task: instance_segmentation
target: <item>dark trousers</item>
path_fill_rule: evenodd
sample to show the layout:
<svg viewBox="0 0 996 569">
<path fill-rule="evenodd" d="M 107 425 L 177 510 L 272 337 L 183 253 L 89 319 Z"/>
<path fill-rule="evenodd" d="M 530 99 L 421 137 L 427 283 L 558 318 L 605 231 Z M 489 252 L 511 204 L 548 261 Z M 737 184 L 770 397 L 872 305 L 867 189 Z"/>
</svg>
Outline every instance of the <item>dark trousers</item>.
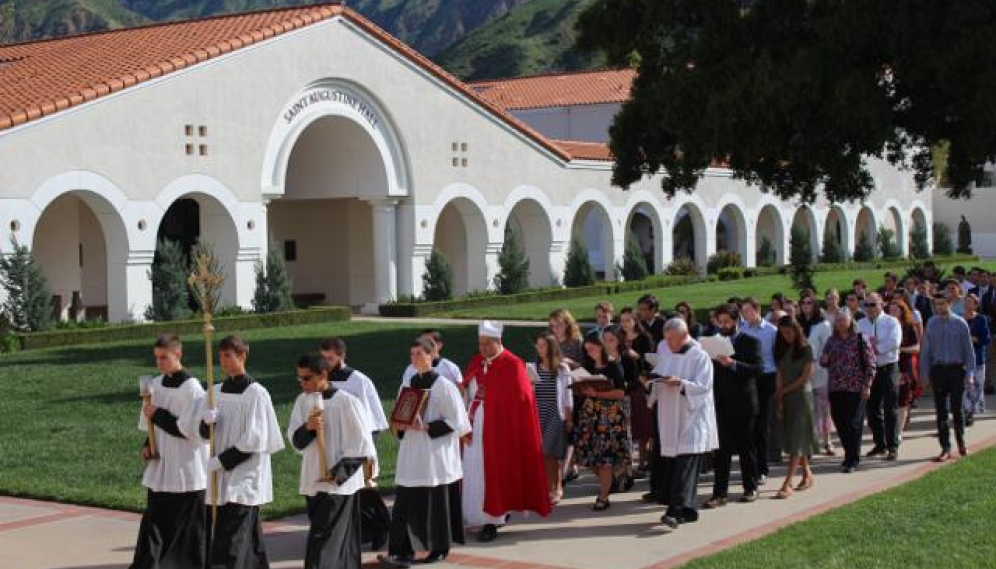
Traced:
<svg viewBox="0 0 996 569">
<path fill-rule="evenodd" d="M 844 466 L 857 466 L 860 462 L 860 452 L 865 414 L 866 402 L 861 399 L 861 394 L 857 392 L 833 391 L 829 394 L 830 411 L 832 419 L 841 441 L 844 452 Z"/>
<path fill-rule="evenodd" d="M 664 495 L 662 491 L 663 465 L 663 461 L 661 455 L 661 449 L 660 436 L 658 424 L 658 408 L 656 402 L 651 410 L 652 416 L 652 429 L 653 433 L 651 451 L 648 460 L 648 468 L 650 472 L 649 481 L 649 489 L 650 493 L 656 496 L 658 502 L 663 503 Z"/>
<path fill-rule="evenodd" d="M 665 515 L 673 517 L 682 523 L 698 521 L 698 515 L 696 504 L 697 485 L 698 481 L 702 454 L 690 454 L 673 457 L 663 457 L 662 493 L 668 506 Z"/>
<path fill-rule="evenodd" d="M 943 451 L 950 452 L 951 448 L 950 439 L 950 430 L 948 421 L 949 405 L 954 418 L 954 428 L 956 440 L 960 448 L 965 447 L 964 436 L 964 420 L 962 403 L 965 384 L 965 374 L 964 367 L 960 365 L 939 365 L 931 367 L 931 374 L 930 378 L 934 394 L 937 428 L 940 445 Z"/>
<path fill-rule="evenodd" d="M 776 373 L 765 373 L 757 377 L 758 407 L 758 413 L 753 426 L 753 438 L 756 456 L 758 475 L 769 475 L 768 459 L 772 430 L 771 426 L 772 418 L 772 403 L 776 382 Z"/>
<path fill-rule="evenodd" d="M 754 415 L 739 416 L 723 414 L 717 417 L 719 434 L 719 447 L 714 453 L 714 466 L 715 467 L 713 497 L 727 498 L 732 461 L 732 457 L 734 453 L 738 455 L 744 491 L 748 493 L 757 491 L 757 464 L 753 433 L 756 419 Z"/>
<path fill-rule="evenodd" d="M 898 364 L 893 363 L 881 366 L 877 368 L 870 396 L 867 402 L 867 422 L 872 433 L 875 447 L 882 449 L 895 450 L 899 448 L 898 435 L 898 402 L 899 380 L 900 376 Z"/>
</svg>

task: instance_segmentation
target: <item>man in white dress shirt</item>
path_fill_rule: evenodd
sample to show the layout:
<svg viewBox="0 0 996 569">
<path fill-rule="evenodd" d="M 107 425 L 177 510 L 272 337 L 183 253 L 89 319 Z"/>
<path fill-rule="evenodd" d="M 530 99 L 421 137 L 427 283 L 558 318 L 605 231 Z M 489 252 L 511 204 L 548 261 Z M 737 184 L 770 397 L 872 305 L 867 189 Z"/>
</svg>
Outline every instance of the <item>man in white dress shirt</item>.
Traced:
<svg viewBox="0 0 996 569">
<path fill-rule="evenodd" d="M 898 458 L 899 438 L 898 409 L 898 400 L 900 373 L 898 364 L 900 347 L 902 340 L 902 329 L 898 320 L 884 312 L 881 296 L 875 292 L 867 296 L 863 305 L 867 317 L 857 322 L 858 331 L 869 343 L 875 354 L 877 367 L 875 377 L 867 404 L 867 421 L 873 436 L 874 446 L 865 456 L 872 457 L 886 454 L 886 460 L 893 461 Z"/>
</svg>

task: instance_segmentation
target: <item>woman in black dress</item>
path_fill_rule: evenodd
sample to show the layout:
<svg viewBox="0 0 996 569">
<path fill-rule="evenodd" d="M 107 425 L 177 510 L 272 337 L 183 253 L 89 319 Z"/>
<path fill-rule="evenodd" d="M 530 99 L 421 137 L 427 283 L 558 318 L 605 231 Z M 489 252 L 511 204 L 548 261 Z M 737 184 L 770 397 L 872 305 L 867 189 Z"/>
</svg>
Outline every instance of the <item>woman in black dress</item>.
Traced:
<svg viewBox="0 0 996 569">
<path fill-rule="evenodd" d="M 627 382 L 627 392 L 630 402 L 630 427 L 632 443 L 636 448 L 638 464 L 633 474 L 637 480 L 646 477 L 650 450 L 654 434 L 653 416 L 647 404 L 647 390 L 640 381 L 634 383 Z M 645 358 L 647 353 L 655 354 L 656 350 L 651 337 L 643 330 L 631 308 L 627 307 L 622 310 L 620 316 L 620 325 L 627 353 L 636 357 L 640 368 L 636 378 L 649 372 L 653 368 Z"/>
</svg>

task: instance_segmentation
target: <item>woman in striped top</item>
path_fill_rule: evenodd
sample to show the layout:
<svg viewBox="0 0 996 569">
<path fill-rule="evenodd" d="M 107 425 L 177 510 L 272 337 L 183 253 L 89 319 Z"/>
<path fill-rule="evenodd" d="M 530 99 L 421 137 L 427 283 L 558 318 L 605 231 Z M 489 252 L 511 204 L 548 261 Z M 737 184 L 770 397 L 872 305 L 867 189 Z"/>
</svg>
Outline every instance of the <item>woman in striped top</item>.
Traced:
<svg viewBox="0 0 996 569">
<path fill-rule="evenodd" d="M 568 444 L 568 434 L 573 428 L 573 405 L 572 394 L 569 388 L 571 377 L 568 365 L 564 362 L 558 342 L 552 333 L 547 332 L 541 334 L 536 341 L 537 362 L 529 366 L 534 383 L 535 399 L 541 430 L 543 451 L 551 503 L 556 505 L 563 496 L 563 489 L 561 473 Z"/>
</svg>

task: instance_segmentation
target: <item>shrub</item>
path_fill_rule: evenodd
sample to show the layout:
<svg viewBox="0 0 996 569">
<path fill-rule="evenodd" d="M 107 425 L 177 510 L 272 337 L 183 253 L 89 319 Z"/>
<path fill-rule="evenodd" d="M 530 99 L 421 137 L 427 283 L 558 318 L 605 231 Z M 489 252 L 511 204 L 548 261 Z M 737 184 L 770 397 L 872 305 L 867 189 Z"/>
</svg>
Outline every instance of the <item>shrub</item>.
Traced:
<svg viewBox="0 0 996 569">
<path fill-rule="evenodd" d="M 857 262 L 871 262 L 875 257 L 875 250 L 870 241 L 870 239 L 866 232 L 861 231 L 859 237 L 853 256 L 853 260 Z"/>
<path fill-rule="evenodd" d="M 708 258 L 707 265 L 707 274 L 717 274 L 722 268 L 739 267 L 743 266 L 741 255 L 737 252 L 731 251 L 718 251 Z"/>
<path fill-rule="evenodd" d="M 775 265 L 776 261 L 776 253 L 769 237 L 763 236 L 756 254 L 756 265 L 766 267 Z"/>
<path fill-rule="evenodd" d="M 887 259 L 896 259 L 901 255 L 895 238 L 895 231 L 880 225 L 877 236 L 877 245 L 882 258 Z"/>
<path fill-rule="evenodd" d="M 950 230 L 947 226 L 941 223 L 933 223 L 933 256 L 943 256 L 952 255 L 954 251 L 954 247 L 951 239 Z"/>
<path fill-rule="evenodd" d="M 682 275 L 691 276 L 696 276 L 699 274 L 697 266 L 693 260 L 687 257 L 680 257 L 675 259 L 666 267 L 665 272 L 666 275 L 678 276 Z"/>
<path fill-rule="evenodd" d="M 649 273 L 643 251 L 640 247 L 636 237 L 630 233 L 626 240 L 623 262 L 618 270 L 622 275 L 625 281 L 635 281 L 645 279 Z"/>
<path fill-rule="evenodd" d="M 12 254 L 4 256 L 0 254 L 0 287 L 4 289 L 6 299 L 2 307 L 8 318 L 12 329 L 22 331 L 43 331 L 52 327 L 52 297 L 46 279 L 40 267 L 27 247 L 21 245 L 12 237 Z"/>
<path fill-rule="evenodd" d="M 725 267 L 720 269 L 717 274 L 720 281 L 737 280 L 743 277 L 744 271 L 741 267 Z"/>
<path fill-rule="evenodd" d="M 255 266 L 256 288 L 252 303 L 254 311 L 258 313 L 266 313 L 290 310 L 294 308 L 292 293 L 293 285 L 287 271 L 283 251 L 278 249 L 274 241 L 269 240 L 265 264 L 258 261 Z"/>
<path fill-rule="evenodd" d="M 187 282 L 188 268 L 187 258 L 179 242 L 161 238 L 157 244 L 153 264 L 150 270 L 147 274 L 152 283 L 152 305 L 146 309 L 145 319 L 159 322 L 163 322 L 183 319 L 190 315 L 189 302 L 189 291 Z"/>
<path fill-rule="evenodd" d="M 564 285 L 571 288 L 592 285 L 595 281 L 594 271 L 589 261 L 587 248 L 579 238 L 573 238 L 568 251 L 564 275 Z"/>
<path fill-rule="evenodd" d="M 824 235 L 820 260 L 823 263 L 840 263 L 844 261 L 844 253 L 833 231 L 826 231 Z"/>
<path fill-rule="evenodd" d="M 813 288 L 813 258 L 809 232 L 797 226 L 792 228 L 790 238 L 790 274 L 793 286 L 797 290 L 802 290 L 806 288 Z"/>
<path fill-rule="evenodd" d="M 918 222 L 914 222 L 913 226 L 910 232 L 910 257 L 914 259 L 925 259 L 930 257 L 930 248 L 928 243 L 926 227 L 922 224 Z"/>
<path fill-rule="evenodd" d="M 514 294 L 525 290 L 528 286 L 530 263 L 516 230 L 509 223 L 504 230 L 504 242 L 498 260 L 499 272 L 494 279 L 495 287 L 500 294 Z"/>
<path fill-rule="evenodd" d="M 431 254 L 426 265 L 426 270 L 422 277 L 423 283 L 423 291 L 422 296 L 427 301 L 436 301 L 449 300 L 452 296 L 452 269 L 446 257 L 439 251 L 434 249 Z"/>
</svg>

